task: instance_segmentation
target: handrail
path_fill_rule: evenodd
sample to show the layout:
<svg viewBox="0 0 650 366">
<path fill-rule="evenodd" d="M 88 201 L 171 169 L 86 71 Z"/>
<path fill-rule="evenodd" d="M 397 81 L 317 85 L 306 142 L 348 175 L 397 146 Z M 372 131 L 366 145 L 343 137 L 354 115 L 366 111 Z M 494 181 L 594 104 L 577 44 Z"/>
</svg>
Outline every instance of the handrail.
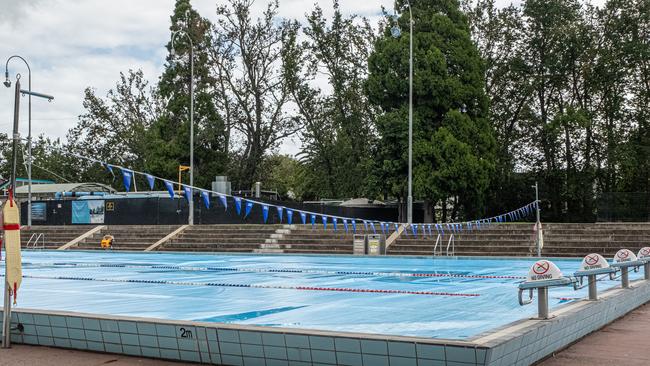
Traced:
<svg viewBox="0 0 650 366">
<path fill-rule="evenodd" d="M 435 245 L 434 246 L 433 252 L 433 256 L 436 256 L 436 250 L 441 240 L 441 234 L 438 234 Z M 441 248 L 441 255 L 442 253 L 442 246 Z"/>
<path fill-rule="evenodd" d="M 452 247 L 452 251 L 451 256 L 454 256 L 455 252 L 455 243 L 454 234 L 450 234 L 450 237 L 447 246 L 446 251 L 446 255 L 449 256 L 449 250 L 450 244 Z"/>
<path fill-rule="evenodd" d="M 37 249 L 39 247 L 37 247 L 39 239 L 42 241 L 42 247 L 40 248 L 44 249 L 45 247 L 44 238 L 44 234 L 42 233 L 32 233 L 28 242 L 26 245 L 26 249 L 30 248 L 30 244 L 32 245 L 33 249 Z"/>
</svg>

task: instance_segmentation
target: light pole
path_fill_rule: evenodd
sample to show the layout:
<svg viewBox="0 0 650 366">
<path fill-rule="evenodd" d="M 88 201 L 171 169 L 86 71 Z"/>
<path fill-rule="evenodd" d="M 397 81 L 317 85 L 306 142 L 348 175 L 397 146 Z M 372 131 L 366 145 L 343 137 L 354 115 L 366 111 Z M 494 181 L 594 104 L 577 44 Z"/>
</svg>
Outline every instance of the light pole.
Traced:
<svg viewBox="0 0 650 366">
<path fill-rule="evenodd" d="M 193 68 L 194 55 L 193 44 L 191 38 L 188 33 L 182 30 L 172 32 L 171 43 L 171 54 L 173 58 L 175 56 L 174 39 L 179 35 L 184 35 L 188 40 L 190 44 L 190 70 L 191 74 L 189 91 L 190 89 L 190 183 L 191 191 L 194 186 L 194 128 L 193 118 L 194 90 L 193 86 L 194 82 L 194 66 Z M 194 220 L 194 202 L 193 197 L 188 197 L 189 207 L 188 224 L 193 226 Z"/>
<path fill-rule="evenodd" d="M 27 94 L 31 98 L 32 95 L 50 100 L 51 101 L 55 98 L 51 96 L 34 92 L 30 90 L 22 90 L 20 87 L 20 79 L 21 75 L 17 73 L 16 77 L 13 127 L 12 160 L 12 167 L 10 180 L 11 182 L 11 193 L 9 199 L 15 198 L 16 188 L 17 155 L 18 147 L 20 143 L 19 125 L 20 99 L 21 94 Z M 5 274 L 3 315 L 2 344 L 2 348 L 9 348 L 11 342 L 10 338 L 11 324 L 11 297 L 14 296 L 11 285 L 9 282 L 9 259 L 5 257 Z M 8 72 L 6 72 L 6 78 L 4 85 L 10 88 L 11 82 L 8 76 Z M 10 256 L 11 251 L 6 248 L 6 255 Z M 18 249 L 21 243 L 17 243 Z M 8 230 L 7 225 L 4 230 Z"/>
<path fill-rule="evenodd" d="M 31 124 L 32 119 L 31 114 L 32 109 L 31 106 L 31 69 L 29 63 L 22 57 L 18 55 L 13 55 L 7 59 L 5 67 L 5 79 L 4 85 L 8 88 L 12 85 L 9 79 L 8 64 L 12 59 L 17 58 L 23 61 L 27 67 L 28 71 L 28 89 L 30 93 L 28 99 L 28 135 L 27 139 L 28 143 L 28 162 L 27 166 L 28 186 L 28 201 L 27 222 L 27 226 L 31 227 L 32 223 L 32 152 L 32 147 Z"/>
<path fill-rule="evenodd" d="M 412 225 L 413 219 L 413 207 L 412 184 L 412 146 L 413 124 L 413 101 L 412 96 L 413 74 L 413 21 L 411 5 L 409 0 L 406 1 L 409 11 L 409 25 L 410 29 L 409 38 L 409 118 L 408 141 L 408 185 L 407 208 L 407 223 Z M 392 36 L 396 38 L 399 37 L 401 33 L 399 28 L 396 24 L 391 30 Z"/>
<path fill-rule="evenodd" d="M 540 216 L 539 197 L 538 190 L 538 182 L 536 181 L 534 186 L 535 190 L 535 194 L 536 200 L 535 199 L 536 209 L 536 222 L 537 236 L 536 240 L 537 254 L 538 257 L 541 257 L 541 251 L 543 243 L 543 236 L 541 223 Z"/>
</svg>

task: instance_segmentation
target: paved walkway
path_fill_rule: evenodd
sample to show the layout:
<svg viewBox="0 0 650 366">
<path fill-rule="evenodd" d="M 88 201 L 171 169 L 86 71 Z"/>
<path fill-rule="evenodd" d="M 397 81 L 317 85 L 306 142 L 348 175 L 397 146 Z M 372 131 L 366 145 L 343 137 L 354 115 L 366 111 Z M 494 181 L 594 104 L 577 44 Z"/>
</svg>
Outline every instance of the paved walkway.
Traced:
<svg viewBox="0 0 650 366">
<path fill-rule="evenodd" d="M 160 360 L 142 358 L 100 353 L 37 346 L 21 345 L 12 345 L 12 349 L 4 349 L 0 348 L 0 365 L 23 366 L 59 366 L 63 365 L 68 366 L 98 366 L 102 365 L 119 366 L 197 366 L 197 364 L 164 361 Z"/>
<path fill-rule="evenodd" d="M 648 303 L 599 331 L 587 336 L 573 345 L 540 363 L 538 366 L 578 366 L 582 365 L 597 366 L 601 365 L 634 366 L 650 366 L 650 303 Z"/>
</svg>

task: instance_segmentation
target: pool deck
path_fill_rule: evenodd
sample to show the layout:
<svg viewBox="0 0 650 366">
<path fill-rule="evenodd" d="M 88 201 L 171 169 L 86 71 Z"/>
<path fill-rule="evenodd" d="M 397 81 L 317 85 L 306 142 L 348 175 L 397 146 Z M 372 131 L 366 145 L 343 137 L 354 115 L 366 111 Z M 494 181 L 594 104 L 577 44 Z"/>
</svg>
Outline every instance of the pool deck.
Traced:
<svg viewBox="0 0 650 366">
<path fill-rule="evenodd" d="M 650 353 L 648 349 L 648 339 L 650 339 L 650 302 L 642 306 L 620 319 L 600 330 L 589 335 L 560 352 L 537 364 L 541 366 L 550 366 L 611 365 L 640 366 L 650 365 Z"/>
<path fill-rule="evenodd" d="M 39 365 L 40 366 L 58 366 L 62 365 L 71 366 L 93 366 L 97 365 L 126 366 L 138 365 L 139 366 L 171 366 L 198 365 L 194 363 L 175 362 L 114 354 L 99 353 L 58 348 L 24 345 L 12 345 L 13 348 L 7 349 L 0 348 L 0 365 L 25 366 Z"/>
</svg>

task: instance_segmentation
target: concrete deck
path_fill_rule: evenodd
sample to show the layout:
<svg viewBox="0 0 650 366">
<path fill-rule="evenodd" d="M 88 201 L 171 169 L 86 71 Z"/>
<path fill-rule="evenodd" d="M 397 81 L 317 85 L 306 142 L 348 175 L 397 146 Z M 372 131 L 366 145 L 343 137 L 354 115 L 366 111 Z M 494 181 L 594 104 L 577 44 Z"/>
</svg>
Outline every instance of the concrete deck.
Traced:
<svg viewBox="0 0 650 366">
<path fill-rule="evenodd" d="M 538 364 L 540 366 L 578 366 L 582 365 L 596 366 L 600 365 L 637 366 L 645 366 L 650 365 L 650 351 L 648 347 L 650 336 L 650 302 L 642 306 L 620 319 L 600 330 L 587 336 L 564 350 Z"/>
<path fill-rule="evenodd" d="M 0 348 L 0 365 L 25 366 L 39 365 L 40 366 L 58 366 L 62 365 L 71 366 L 94 366 L 110 364 L 112 366 L 130 366 L 134 365 L 143 366 L 181 366 L 190 365 L 195 366 L 198 364 L 190 363 L 174 362 L 112 354 L 98 353 L 66 349 L 37 346 L 22 345 L 12 345 L 12 349 L 4 349 Z"/>
</svg>

